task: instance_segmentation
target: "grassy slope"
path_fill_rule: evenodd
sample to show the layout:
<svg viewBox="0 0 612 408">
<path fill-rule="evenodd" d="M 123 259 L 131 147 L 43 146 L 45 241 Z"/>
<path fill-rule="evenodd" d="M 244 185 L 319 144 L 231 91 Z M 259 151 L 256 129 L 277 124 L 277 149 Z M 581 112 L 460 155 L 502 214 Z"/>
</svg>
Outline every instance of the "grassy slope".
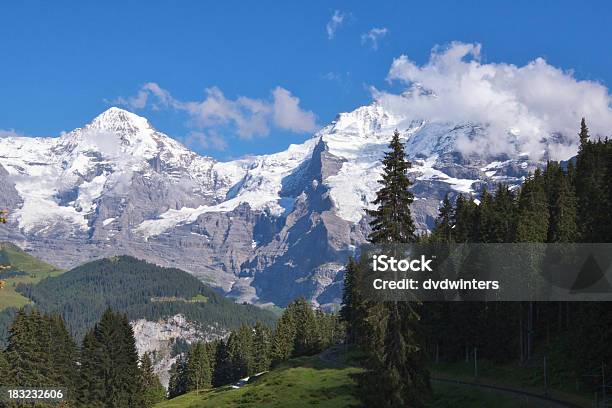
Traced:
<svg viewBox="0 0 612 408">
<path fill-rule="evenodd" d="M 163 408 L 252 407 L 309 407 L 315 405 L 321 407 L 347 407 L 358 403 L 353 396 L 356 389 L 351 375 L 359 372 L 360 368 L 339 366 L 332 363 L 325 362 L 316 357 L 306 357 L 291 360 L 278 368 L 262 376 L 258 380 L 239 389 L 233 389 L 229 387 L 222 387 L 196 395 L 192 393 L 158 404 L 155 408 Z"/>
<path fill-rule="evenodd" d="M 479 383 L 523 390 L 536 394 L 544 394 L 542 368 L 535 367 L 519 367 L 515 365 L 498 365 L 482 359 L 478 365 Z M 430 370 L 433 377 L 448 379 L 454 379 L 469 382 L 474 382 L 474 369 L 473 362 L 456 362 L 450 363 L 431 364 Z M 575 384 L 563 384 L 551 383 L 548 392 L 551 397 L 561 400 L 568 401 L 580 406 L 593 406 L 592 393 L 580 393 L 575 388 Z"/>
<path fill-rule="evenodd" d="M 0 245 L 0 263 L 4 265 L 10 264 L 15 269 L 27 273 L 27 275 L 4 279 L 7 283 L 3 289 L 0 289 L 0 311 L 9 307 L 20 307 L 30 303 L 30 300 L 15 291 L 16 285 L 20 283 L 35 283 L 47 277 L 60 275 L 64 271 L 37 259 L 28 254 L 15 245 L 3 241 Z"/>
<path fill-rule="evenodd" d="M 358 401 L 354 396 L 357 390 L 352 375 L 361 372 L 360 368 L 348 366 L 323 360 L 317 356 L 295 359 L 264 375 L 251 384 L 247 385 L 240 389 L 233 389 L 229 387 L 223 387 L 207 391 L 201 391 L 198 395 L 191 393 L 159 404 L 154 408 L 159 408 L 266 407 L 309 407 L 313 406 L 334 408 L 353 407 L 358 406 Z M 525 408 L 537 408 L 542 406 L 532 403 L 526 405 L 512 397 L 486 391 L 445 384 L 434 384 L 434 398 L 428 403 L 428 408 L 480 408 L 486 406 L 494 406 L 498 408 L 514 408 L 518 406 Z"/>
</svg>

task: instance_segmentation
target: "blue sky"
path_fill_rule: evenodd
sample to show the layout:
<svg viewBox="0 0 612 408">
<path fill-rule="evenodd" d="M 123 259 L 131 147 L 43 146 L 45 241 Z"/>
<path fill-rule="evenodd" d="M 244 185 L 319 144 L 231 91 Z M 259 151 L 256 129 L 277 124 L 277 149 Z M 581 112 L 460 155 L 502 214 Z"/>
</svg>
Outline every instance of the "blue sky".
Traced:
<svg viewBox="0 0 612 408">
<path fill-rule="evenodd" d="M 101 2 L 24 1 L 0 3 L 0 130 L 35 136 L 54 136 L 83 124 L 108 107 L 122 102 L 127 108 L 149 118 L 157 128 L 189 144 L 196 151 L 222 159 L 278 151 L 311 135 L 312 130 L 331 121 L 338 112 L 351 110 L 372 100 L 371 87 L 390 92 L 399 91 L 403 84 L 386 81 L 393 60 L 404 54 L 418 66 L 427 63 L 432 47 L 456 41 L 483 45 L 478 57 L 482 63 L 505 63 L 523 66 L 538 57 L 580 80 L 596 81 L 609 88 L 612 83 L 612 7 L 609 2 L 520 1 L 381 2 L 301 2 L 107 1 Z M 221 115 L 194 113 L 194 109 L 212 108 L 235 110 Z M 144 84 L 158 85 L 158 94 L 145 87 L 147 104 L 136 99 Z M 248 123 L 241 123 L 234 116 L 247 110 Z"/>
</svg>

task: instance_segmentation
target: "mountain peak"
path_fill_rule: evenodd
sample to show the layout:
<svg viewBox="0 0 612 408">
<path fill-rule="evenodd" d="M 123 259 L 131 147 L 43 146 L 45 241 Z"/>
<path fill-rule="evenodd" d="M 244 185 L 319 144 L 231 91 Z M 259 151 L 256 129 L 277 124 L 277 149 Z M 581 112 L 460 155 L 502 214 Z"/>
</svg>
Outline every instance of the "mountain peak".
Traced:
<svg viewBox="0 0 612 408">
<path fill-rule="evenodd" d="M 147 119 L 126 110 L 116 107 L 111 107 L 94 118 L 92 121 L 87 127 L 94 129 L 112 132 L 131 133 L 137 133 L 148 130 L 151 130 L 152 128 Z"/>
</svg>

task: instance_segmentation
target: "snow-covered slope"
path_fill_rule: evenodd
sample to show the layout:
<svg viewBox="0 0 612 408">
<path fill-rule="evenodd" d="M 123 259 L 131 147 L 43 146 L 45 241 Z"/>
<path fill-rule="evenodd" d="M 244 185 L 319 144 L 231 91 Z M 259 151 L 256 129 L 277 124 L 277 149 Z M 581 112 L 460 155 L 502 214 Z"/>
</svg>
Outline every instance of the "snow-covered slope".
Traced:
<svg viewBox="0 0 612 408">
<path fill-rule="evenodd" d="M 243 301 L 285 303 L 295 296 L 304 295 L 324 305 L 338 301 L 343 262 L 367 236 L 368 228 L 365 213 L 377 191 L 382 158 L 393 130 L 399 129 L 413 166 L 415 202 L 412 214 L 423 231 L 431 227 L 440 199 L 447 193 L 477 193 L 484 185 L 499 181 L 517 184 L 537 163 L 512 152 L 500 157 L 465 157 L 456 150 L 457 140 L 487 131 L 485 127 L 468 123 L 439 123 L 420 118 L 403 118 L 388 113 L 377 101 L 342 115 L 308 140 L 279 153 L 223 162 L 196 154 L 172 138 L 154 129 L 146 119 L 118 108 L 111 108 L 83 127 L 54 138 L 7 138 L 2 140 L 0 178 L 5 194 L 0 199 L 0 205 L 11 209 L 10 223 L 0 228 L 1 233 L 52 263 L 68 267 L 93 258 L 115 254 L 129 254 L 162 264 L 180 267 L 225 289 Z"/>
</svg>

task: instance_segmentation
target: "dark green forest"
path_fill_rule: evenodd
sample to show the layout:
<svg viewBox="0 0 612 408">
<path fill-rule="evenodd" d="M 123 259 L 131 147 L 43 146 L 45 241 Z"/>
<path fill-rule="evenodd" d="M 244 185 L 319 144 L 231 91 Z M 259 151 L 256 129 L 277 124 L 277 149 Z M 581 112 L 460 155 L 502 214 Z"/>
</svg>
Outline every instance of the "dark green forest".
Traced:
<svg viewBox="0 0 612 408">
<path fill-rule="evenodd" d="M 190 320 L 205 325 L 216 324 L 224 328 L 236 328 L 244 324 L 253 324 L 257 321 L 261 321 L 268 325 L 274 324 L 275 316 L 270 312 L 251 305 L 239 305 L 209 287 L 193 276 L 179 269 L 161 267 L 127 256 L 121 256 L 91 262 L 75 268 L 57 277 L 46 279 L 37 284 L 19 286 L 17 290 L 33 301 L 40 312 L 62 315 L 69 331 L 79 342 L 108 307 L 127 315 L 130 320 L 143 318 L 154 321 L 181 313 Z M 11 320 L 5 316 L 4 322 Z"/>
<path fill-rule="evenodd" d="M 151 360 L 146 353 L 140 360 L 136 351 L 134 336 L 126 315 L 107 309 L 96 324 L 85 335 L 80 348 L 66 329 L 62 316 L 41 314 L 35 309 L 28 311 L 21 309 L 16 314 L 9 331 L 8 345 L 5 351 L 0 353 L 0 382 L 3 386 L 26 387 L 41 387 L 63 391 L 63 399 L 58 406 L 55 402 L 25 403 L 0 401 L 0 407 L 10 408 L 27 405 L 33 407 L 62 407 L 97 408 L 107 407 L 148 408 L 165 398 L 165 391 L 153 370 Z"/>
<path fill-rule="evenodd" d="M 601 377 L 593 375 L 612 365 L 612 302 L 465 302 L 443 303 L 393 302 L 375 303 L 367 299 L 359 289 L 365 265 L 358 259 L 349 261 L 345 278 L 345 290 L 341 314 L 347 325 L 349 342 L 364 350 L 369 356 L 361 381 L 364 405 L 422 407 L 430 394 L 428 374 L 423 361 L 470 361 L 476 348 L 480 357 L 499 363 L 515 363 L 519 366 L 533 365 L 545 355 L 550 367 L 551 382 L 576 384 L 577 388 L 600 392 Z M 373 216 L 371 243 L 437 242 L 442 243 L 513 243 L 530 242 L 555 243 L 572 242 L 593 243 L 612 242 L 612 142 L 608 140 L 590 140 L 584 119 L 579 133 L 580 145 L 578 156 L 565 163 L 551 162 L 528 177 L 518 190 L 499 183 L 491 192 L 484 187 L 476 204 L 475 197 L 460 195 L 452 200 L 447 196 L 441 204 L 435 227 L 430 235 L 417 236 L 409 214 L 413 196 L 409 193 L 408 162 L 396 133 L 384 161 L 384 170 Z"/>
</svg>

